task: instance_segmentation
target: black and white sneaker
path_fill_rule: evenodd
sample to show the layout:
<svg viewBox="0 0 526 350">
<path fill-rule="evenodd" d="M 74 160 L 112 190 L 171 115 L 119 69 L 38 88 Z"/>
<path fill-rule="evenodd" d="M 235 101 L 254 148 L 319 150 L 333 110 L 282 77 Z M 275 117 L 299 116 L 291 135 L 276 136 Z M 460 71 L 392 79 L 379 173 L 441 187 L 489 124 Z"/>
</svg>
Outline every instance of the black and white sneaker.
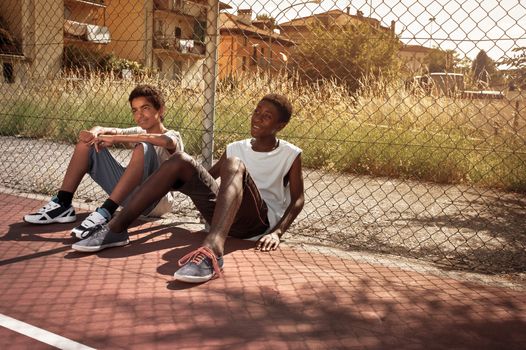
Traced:
<svg viewBox="0 0 526 350">
<path fill-rule="evenodd" d="M 111 220 L 111 215 L 106 209 L 102 208 L 97 208 L 96 211 L 92 212 L 80 225 L 76 227 L 72 230 L 71 235 L 79 239 L 84 239 L 88 237 L 94 231 L 89 229 L 97 225 L 107 224 Z"/>
<path fill-rule="evenodd" d="M 53 197 L 50 202 L 49 202 L 35 213 L 28 214 L 23 217 L 24 221 L 28 223 L 37 224 L 64 223 L 68 223 L 76 221 L 76 216 L 75 211 L 72 205 L 66 207 L 59 204 L 57 197 Z"/>
</svg>

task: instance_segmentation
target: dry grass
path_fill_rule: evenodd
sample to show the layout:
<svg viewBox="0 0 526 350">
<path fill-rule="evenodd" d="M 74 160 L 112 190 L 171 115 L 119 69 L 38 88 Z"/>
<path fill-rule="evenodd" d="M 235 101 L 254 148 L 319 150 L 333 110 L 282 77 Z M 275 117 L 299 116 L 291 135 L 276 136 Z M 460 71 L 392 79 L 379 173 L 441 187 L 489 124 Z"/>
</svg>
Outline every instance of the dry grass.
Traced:
<svg viewBox="0 0 526 350">
<path fill-rule="evenodd" d="M 526 191 L 526 159 L 524 110 L 516 111 L 513 101 L 469 100 L 431 97 L 408 93 L 403 87 L 383 82 L 367 82 L 358 94 L 353 96 L 346 89 L 331 82 L 313 86 L 297 85 L 294 79 L 261 76 L 220 85 L 218 89 L 215 132 L 215 155 L 219 155 L 229 141 L 249 136 L 249 117 L 253 107 L 264 94 L 274 92 L 285 94 L 291 99 L 295 108 L 294 117 L 281 136 L 292 141 L 304 149 L 304 162 L 307 167 L 372 175 L 419 179 L 444 183 L 467 183 L 522 192 Z M 93 76 L 83 81 L 57 80 L 44 85 L 5 86 L 0 108 L 0 134 L 55 139 L 72 142 L 79 130 L 96 124 L 126 126 L 133 125 L 126 97 L 137 82 Z M 198 91 L 183 90 L 175 82 L 144 79 L 140 82 L 159 85 L 167 97 L 167 125 L 182 132 L 188 152 L 196 155 L 201 153 L 203 95 Z"/>
</svg>

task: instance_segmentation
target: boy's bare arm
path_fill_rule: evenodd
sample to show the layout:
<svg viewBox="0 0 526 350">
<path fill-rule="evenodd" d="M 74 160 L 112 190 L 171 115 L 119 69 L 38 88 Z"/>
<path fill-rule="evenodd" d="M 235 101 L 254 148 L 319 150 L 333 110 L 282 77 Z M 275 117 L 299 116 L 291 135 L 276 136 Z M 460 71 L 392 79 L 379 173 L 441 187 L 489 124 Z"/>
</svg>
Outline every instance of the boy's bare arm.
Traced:
<svg viewBox="0 0 526 350">
<path fill-rule="evenodd" d="M 112 127 L 112 128 L 97 126 L 95 126 L 88 130 L 82 130 L 79 135 L 79 141 L 90 143 L 94 140 L 93 139 L 100 135 L 115 135 L 119 133 L 121 129 Z"/>
<path fill-rule="evenodd" d="M 124 143 L 126 144 L 142 142 L 147 142 L 153 145 L 158 146 L 165 148 L 169 151 L 173 152 L 177 151 L 177 142 L 171 137 L 165 134 L 135 134 L 123 135 L 118 133 L 118 130 L 116 134 L 100 134 L 92 140 L 92 142 L 97 150 L 100 148 L 109 147 L 116 143 Z"/>
<path fill-rule="evenodd" d="M 301 153 L 294 161 L 289 172 L 289 182 L 291 198 L 291 201 L 284 214 L 281 219 L 270 233 L 262 237 L 255 248 L 264 251 L 274 250 L 279 246 L 280 238 L 286 231 L 299 214 L 304 206 L 304 187 L 301 162 Z"/>
<path fill-rule="evenodd" d="M 221 167 L 224 162 L 226 158 L 226 152 L 224 152 L 220 158 L 208 171 L 213 178 L 216 179 L 220 176 L 220 171 Z"/>
</svg>

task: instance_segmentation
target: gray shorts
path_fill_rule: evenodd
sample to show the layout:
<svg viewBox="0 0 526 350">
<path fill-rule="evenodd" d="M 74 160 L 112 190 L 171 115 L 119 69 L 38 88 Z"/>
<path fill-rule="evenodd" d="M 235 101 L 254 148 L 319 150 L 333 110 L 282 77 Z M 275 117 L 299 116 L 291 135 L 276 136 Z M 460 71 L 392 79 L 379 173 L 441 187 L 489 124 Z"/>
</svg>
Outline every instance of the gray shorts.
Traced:
<svg viewBox="0 0 526 350">
<path fill-rule="evenodd" d="M 109 195 L 110 195 L 120 180 L 126 169 L 126 167 L 122 166 L 113 156 L 107 148 L 103 148 L 98 152 L 92 147 L 89 154 L 89 169 L 88 173 L 93 180 Z M 158 169 L 160 165 L 158 159 L 157 154 L 153 145 L 145 142 L 140 142 L 144 151 L 144 166 L 141 184 L 154 172 Z M 142 214 L 146 215 L 154 209 L 158 202 L 157 201 L 145 210 Z M 124 201 L 124 202 L 119 205 L 124 206 L 137 189 L 137 188 L 130 192 Z"/>
<path fill-rule="evenodd" d="M 230 236 L 243 239 L 246 239 L 260 235 L 266 232 L 269 227 L 268 217 L 267 215 L 268 209 L 248 171 L 245 170 L 243 176 L 243 196 L 241 204 L 229 233 Z M 211 223 L 215 207 L 218 190 L 218 186 L 215 180 L 204 167 L 199 164 L 192 158 L 193 165 L 196 170 L 196 175 L 189 181 L 185 183 L 180 182 L 173 185 L 173 189 L 181 192 L 189 197 L 207 222 Z"/>
</svg>

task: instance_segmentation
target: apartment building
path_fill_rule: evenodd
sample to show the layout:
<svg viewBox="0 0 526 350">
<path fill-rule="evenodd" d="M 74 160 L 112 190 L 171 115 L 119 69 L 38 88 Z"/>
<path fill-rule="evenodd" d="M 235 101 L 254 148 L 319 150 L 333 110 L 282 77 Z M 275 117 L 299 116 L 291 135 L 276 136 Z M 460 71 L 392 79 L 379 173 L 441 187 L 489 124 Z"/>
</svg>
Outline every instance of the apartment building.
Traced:
<svg viewBox="0 0 526 350">
<path fill-rule="evenodd" d="M 136 62 L 158 73 L 160 78 L 178 80 L 183 86 L 194 87 L 202 81 L 202 67 L 205 56 L 206 19 L 208 8 L 206 0 L 38 0 L 1 0 L 0 10 L 5 16 L 0 23 L 0 62 L 4 70 L 3 80 L 11 82 L 22 79 L 32 79 L 38 76 L 49 78 L 61 73 L 63 48 L 78 48 L 96 55 L 113 54 L 120 58 Z M 230 8 L 227 4 L 220 3 L 220 9 Z"/>
<path fill-rule="evenodd" d="M 180 81 L 184 87 L 193 88 L 200 84 L 202 80 L 202 68 L 205 56 L 206 17 L 208 9 L 207 0 L 105 0 L 103 29 L 107 27 L 107 31 L 99 32 L 99 39 L 107 33 L 108 41 L 101 49 L 104 53 L 112 53 L 121 58 L 140 63 L 144 67 L 151 68 L 160 78 Z M 220 3 L 220 9 L 230 7 Z"/>
<path fill-rule="evenodd" d="M 293 46 L 294 42 L 282 36 L 278 33 L 274 31 L 274 26 L 272 22 L 267 20 L 252 20 L 252 10 L 248 9 L 238 10 L 237 15 L 226 13 L 220 13 L 220 41 L 218 57 L 219 69 L 219 74 L 220 78 L 239 76 L 249 73 L 265 72 L 274 73 L 282 71 L 287 68 L 288 59 L 290 50 Z"/>
<path fill-rule="evenodd" d="M 0 83 L 11 83 L 30 80 L 44 80 L 54 77 L 60 72 L 63 42 L 63 0 L 1 0 L 0 4 L 1 30 L 0 37 L 0 63 L 2 67 L 2 74 Z"/>
</svg>

